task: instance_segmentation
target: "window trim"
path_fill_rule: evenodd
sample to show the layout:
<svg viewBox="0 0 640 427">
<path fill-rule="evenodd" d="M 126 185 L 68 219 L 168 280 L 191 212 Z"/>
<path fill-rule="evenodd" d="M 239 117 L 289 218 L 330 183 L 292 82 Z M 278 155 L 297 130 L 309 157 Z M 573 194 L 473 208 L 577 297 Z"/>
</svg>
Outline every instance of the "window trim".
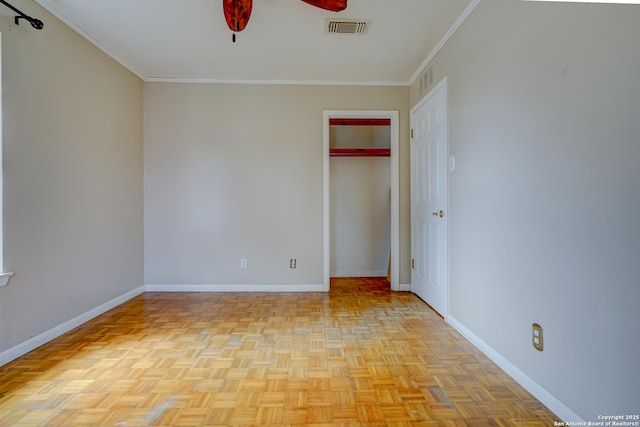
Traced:
<svg viewBox="0 0 640 427">
<path fill-rule="evenodd" d="M 3 233 L 4 226 L 3 217 L 3 185 L 2 162 L 2 138 L 3 134 L 2 121 L 2 64 L 1 58 L 2 46 L 2 35 L 0 32 L 0 287 L 6 286 L 8 284 L 9 280 L 14 274 L 13 272 L 4 272 L 3 243 L 4 238 Z"/>
</svg>

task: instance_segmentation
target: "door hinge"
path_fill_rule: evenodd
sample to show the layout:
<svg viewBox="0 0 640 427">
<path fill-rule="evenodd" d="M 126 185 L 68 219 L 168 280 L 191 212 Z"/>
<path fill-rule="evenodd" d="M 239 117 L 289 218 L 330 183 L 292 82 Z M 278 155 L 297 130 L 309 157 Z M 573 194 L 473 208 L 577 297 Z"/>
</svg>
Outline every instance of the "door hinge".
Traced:
<svg viewBox="0 0 640 427">
<path fill-rule="evenodd" d="M 413 138 L 414 138 L 414 131 L 412 127 L 410 130 L 410 137 Z"/>
<path fill-rule="evenodd" d="M 412 259 L 411 262 L 411 268 L 414 269 L 415 267 L 415 259 Z"/>
</svg>

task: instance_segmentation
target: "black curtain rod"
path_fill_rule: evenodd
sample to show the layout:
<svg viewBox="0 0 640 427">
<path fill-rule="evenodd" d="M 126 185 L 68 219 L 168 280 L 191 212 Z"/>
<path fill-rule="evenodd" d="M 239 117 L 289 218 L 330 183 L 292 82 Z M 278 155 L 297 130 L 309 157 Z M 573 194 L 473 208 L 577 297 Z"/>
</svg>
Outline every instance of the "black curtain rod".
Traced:
<svg viewBox="0 0 640 427">
<path fill-rule="evenodd" d="M 28 20 L 32 27 L 38 30 L 40 30 L 44 27 L 44 23 L 37 19 L 31 17 L 25 14 L 4 0 L 0 0 L 0 2 L 18 14 L 20 15 L 15 17 L 15 24 L 19 26 L 19 20 L 22 19 Z"/>
</svg>

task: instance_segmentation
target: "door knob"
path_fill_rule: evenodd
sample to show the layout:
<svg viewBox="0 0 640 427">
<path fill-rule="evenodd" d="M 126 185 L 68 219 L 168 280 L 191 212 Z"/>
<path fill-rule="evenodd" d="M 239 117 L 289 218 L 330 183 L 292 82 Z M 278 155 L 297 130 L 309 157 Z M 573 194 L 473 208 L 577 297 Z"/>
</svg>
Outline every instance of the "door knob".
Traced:
<svg viewBox="0 0 640 427">
<path fill-rule="evenodd" d="M 441 210 L 438 212 L 432 212 L 432 216 L 437 216 L 435 217 L 440 216 L 438 217 L 443 218 L 444 214 L 444 212 L 445 211 Z"/>
</svg>

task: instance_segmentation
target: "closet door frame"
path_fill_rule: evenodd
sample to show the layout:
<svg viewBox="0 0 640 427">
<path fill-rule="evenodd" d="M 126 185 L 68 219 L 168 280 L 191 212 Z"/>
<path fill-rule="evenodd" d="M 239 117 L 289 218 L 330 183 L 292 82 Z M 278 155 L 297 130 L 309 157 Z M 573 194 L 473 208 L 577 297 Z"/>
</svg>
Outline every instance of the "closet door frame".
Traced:
<svg viewBox="0 0 640 427">
<path fill-rule="evenodd" d="M 330 287 L 330 155 L 330 119 L 339 118 L 390 119 L 390 149 L 391 217 L 391 247 L 390 280 L 391 289 L 398 291 L 399 287 L 399 155 L 399 111 L 367 110 L 324 110 L 323 115 L 323 287 L 324 291 L 329 291 Z"/>
</svg>

